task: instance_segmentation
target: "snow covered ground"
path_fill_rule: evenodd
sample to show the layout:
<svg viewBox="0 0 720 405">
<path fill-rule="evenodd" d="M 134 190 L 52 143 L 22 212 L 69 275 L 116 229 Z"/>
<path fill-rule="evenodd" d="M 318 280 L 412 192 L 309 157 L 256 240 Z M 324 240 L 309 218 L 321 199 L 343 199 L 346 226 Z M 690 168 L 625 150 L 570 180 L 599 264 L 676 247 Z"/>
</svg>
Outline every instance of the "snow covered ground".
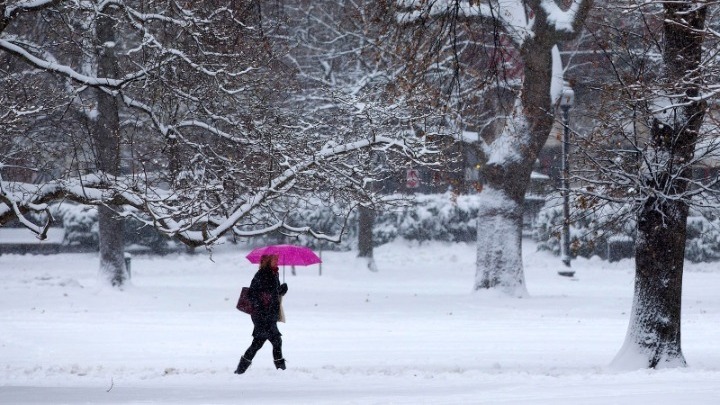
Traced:
<svg viewBox="0 0 720 405">
<path fill-rule="evenodd" d="M 433 243 L 418 245 L 400 241 L 375 250 L 380 273 L 367 272 L 352 252 L 323 252 L 322 277 L 317 266 L 297 269 L 297 276 L 285 275 L 290 288 L 284 304 L 288 322 L 281 325 L 288 370 L 274 370 L 269 343 L 260 351 L 247 374 L 239 376 L 232 373 L 251 339 L 250 318 L 233 308 L 241 287 L 249 284 L 256 267 L 243 259 L 248 250 L 228 245 L 219 247 L 213 255 L 133 258 L 131 284 L 123 293 L 97 285 L 97 256 L 90 254 L 65 254 L 53 256 L 0 255 L 0 403 L 5 404 L 291 404 L 673 404 L 720 404 L 720 270 L 717 265 L 687 265 L 684 281 L 683 346 L 689 368 L 665 370 L 618 370 L 607 367 L 623 342 L 632 297 L 633 262 L 608 263 L 597 260 L 578 260 L 572 263 L 577 272 L 573 280 L 556 275 L 560 259 L 536 250 L 532 242 L 525 242 L 525 273 L 530 297 L 516 300 L 491 293 L 472 293 L 475 253 L 473 245 Z"/>
</svg>

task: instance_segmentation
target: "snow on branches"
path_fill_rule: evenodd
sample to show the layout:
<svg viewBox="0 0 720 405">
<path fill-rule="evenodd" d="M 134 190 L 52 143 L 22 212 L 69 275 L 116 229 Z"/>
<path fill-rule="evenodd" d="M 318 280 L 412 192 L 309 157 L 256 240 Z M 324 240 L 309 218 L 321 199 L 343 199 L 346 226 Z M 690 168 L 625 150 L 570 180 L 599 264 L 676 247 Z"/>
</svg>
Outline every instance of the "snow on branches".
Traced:
<svg viewBox="0 0 720 405">
<path fill-rule="evenodd" d="M 592 4 L 592 0 L 573 0 L 568 9 L 563 9 L 553 0 L 499 0 L 479 1 L 457 0 L 398 0 L 397 4 L 401 11 L 397 13 L 397 22 L 402 23 L 413 23 L 420 20 L 443 15 L 454 15 L 460 18 L 468 18 L 481 19 L 498 22 L 513 39 L 516 45 L 521 46 L 528 39 L 538 34 L 538 25 L 542 25 L 540 31 L 554 31 L 560 41 L 576 35 Z"/>
<path fill-rule="evenodd" d="M 217 181 L 200 176 L 194 179 L 192 185 L 183 189 L 154 186 L 150 178 L 130 177 L 116 177 L 100 174 L 87 175 L 80 178 L 52 181 L 41 185 L 6 181 L 0 182 L 0 223 L 5 222 L 12 217 L 20 219 L 21 223 L 38 235 L 44 235 L 42 228 L 30 222 L 22 213 L 44 211 L 48 202 L 63 199 L 91 205 L 124 205 L 134 207 L 147 216 L 139 216 L 133 211 L 118 212 L 119 216 L 130 215 L 168 235 L 174 236 L 190 246 L 209 245 L 228 232 L 244 237 L 256 236 L 279 230 L 294 233 L 309 233 L 319 239 L 334 240 L 338 237 L 314 232 L 312 227 L 294 227 L 283 221 L 288 213 L 273 205 L 290 196 L 299 197 L 309 200 L 314 194 L 331 198 L 333 193 L 360 191 L 363 186 L 361 172 L 342 157 L 355 156 L 364 150 L 371 149 L 390 154 L 396 153 L 419 162 L 426 158 L 420 150 L 430 151 L 423 139 L 410 134 L 400 138 L 381 136 L 320 149 L 316 153 L 300 157 L 296 163 L 279 172 L 264 186 L 248 188 L 230 200 L 223 185 Z M 327 189 L 314 193 L 306 189 L 310 184 L 304 177 L 314 177 L 331 181 L 326 172 L 333 172 L 350 181 L 341 186 L 326 184 Z M 185 176 L 184 181 L 193 176 Z"/>
<path fill-rule="evenodd" d="M 112 208 L 118 216 L 133 216 L 191 245 L 211 244 L 227 232 L 247 237 L 278 230 L 288 233 L 308 233 L 325 238 L 310 227 L 290 226 L 286 221 L 287 213 L 301 200 L 331 202 L 338 200 L 371 204 L 382 199 L 365 188 L 378 178 L 377 160 L 428 164 L 437 151 L 430 131 L 415 126 L 429 114 L 417 114 L 398 102 L 384 104 L 359 91 L 367 81 L 331 94 L 319 104 L 303 99 L 306 83 L 298 79 L 302 71 L 284 63 L 291 47 L 282 31 L 284 22 L 272 7 L 258 8 L 223 1 L 156 3 L 119 0 L 93 2 L 19 1 L 5 7 L 0 28 L 0 51 L 10 55 L 8 69 L 22 86 L 12 91 L 34 94 L 44 102 L 40 119 L 13 115 L 22 128 L 12 133 L 0 133 L 9 148 L 0 150 L 0 225 L 14 218 L 40 236 L 44 226 L 31 223 L 26 213 L 43 210 L 44 204 L 63 199 Z M 29 106 L 18 106 L 17 111 L 33 111 Z M 8 171 L 16 166 L 22 175 Z M 108 156 L 118 164 L 107 165 Z"/>
</svg>

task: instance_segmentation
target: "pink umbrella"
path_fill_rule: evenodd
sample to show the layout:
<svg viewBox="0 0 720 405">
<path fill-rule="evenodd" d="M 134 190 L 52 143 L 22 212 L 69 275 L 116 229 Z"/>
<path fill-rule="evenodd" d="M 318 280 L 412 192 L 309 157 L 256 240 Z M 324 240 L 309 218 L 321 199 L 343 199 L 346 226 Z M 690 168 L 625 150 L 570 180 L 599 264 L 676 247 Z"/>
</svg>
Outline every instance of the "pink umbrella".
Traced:
<svg viewBox="0 0 720 405">
<path fill-rule="evenodd" d="M 305 266 L 323 262 L 312 250 L 306 247 L 291 245 L 271 245 L 266 247 L 257 248 L 250 252 L 246 257 L 250 262 L 256 264 L 260 263 L 261 257 L 264 255 L 278 255 L 278 265 L 300 265 Z"/>
</svg>

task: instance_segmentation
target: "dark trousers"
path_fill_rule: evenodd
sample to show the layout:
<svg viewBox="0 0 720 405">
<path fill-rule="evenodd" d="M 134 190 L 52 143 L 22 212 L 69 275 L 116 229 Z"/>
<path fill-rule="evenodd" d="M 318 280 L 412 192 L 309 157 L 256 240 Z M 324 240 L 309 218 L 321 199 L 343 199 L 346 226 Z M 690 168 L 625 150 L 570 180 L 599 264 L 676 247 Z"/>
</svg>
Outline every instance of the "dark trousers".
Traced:
<svg viewBox="0 0 720 405">
<path fill-rule="evenodd" d="M 283 358 L 282 353 L 282 340 L 281 335 L 270 339 L 266 339 L 254 338 L 250 346 L 245 353 L 243 357 L 244 357 L 248 360 L 252 361 L 252 360 L 256 354 L 264 344 L 266 340 L 269 340 L 273 347 L 273 356 L 274 360 L 279 360 Z"/>
</svg>

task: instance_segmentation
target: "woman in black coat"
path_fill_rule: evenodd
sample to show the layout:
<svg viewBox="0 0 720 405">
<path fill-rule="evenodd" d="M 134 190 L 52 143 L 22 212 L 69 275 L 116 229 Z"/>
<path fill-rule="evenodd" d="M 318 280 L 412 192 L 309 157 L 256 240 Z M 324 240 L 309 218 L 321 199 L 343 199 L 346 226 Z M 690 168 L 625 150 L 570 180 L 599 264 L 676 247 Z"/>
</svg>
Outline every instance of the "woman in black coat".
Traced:
<svg viewBox="0 0 720 405">
<path fill-rule="evenodd" d="M 254 325 L 253 340 L 250 346 L 242 357 L 235 372 L 237 374 L 242 374 L 247 370 L 257 352 L 264 344 L 266 340 L 270 341 L 273 347 L 273 353 L 274 363 L 277 369 L 286 369 L 285 360 L 282 355 L 282 339 L 277 324 L 280 308 L 280 299 L 287 291 L 286 283 L 280 284 L 277 265 L 278 255 L 263 255 L 261 258 L 260 267 L 253 279 L 249 288 L 249 299 L 253 307 L 251 318 Z"/>
</svg>

